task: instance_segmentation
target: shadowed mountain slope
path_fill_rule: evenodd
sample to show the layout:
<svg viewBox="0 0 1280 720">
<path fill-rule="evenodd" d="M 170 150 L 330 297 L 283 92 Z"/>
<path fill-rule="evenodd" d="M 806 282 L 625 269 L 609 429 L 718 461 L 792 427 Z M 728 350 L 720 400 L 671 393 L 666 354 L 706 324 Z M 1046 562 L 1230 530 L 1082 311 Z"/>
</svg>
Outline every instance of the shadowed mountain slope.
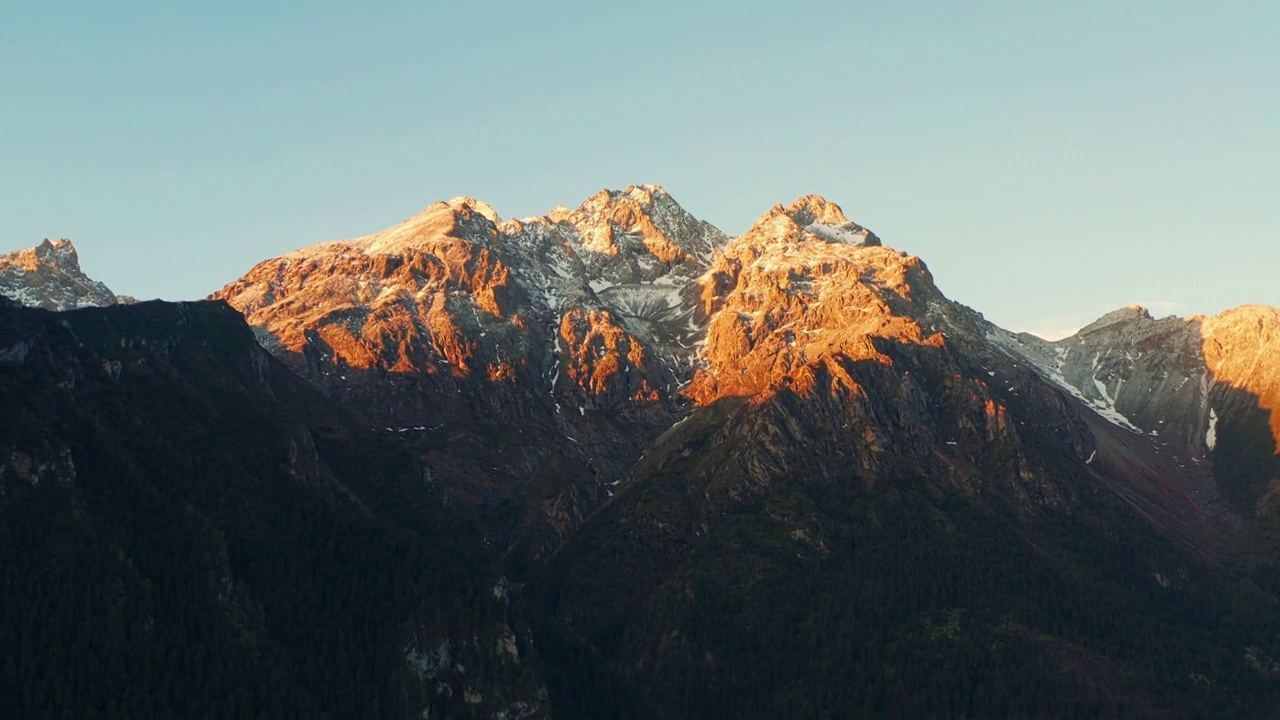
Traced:
<svg viewBox="0 0 1280 720">
<path fill-rule="evenodd" d="M 263 351 L 237 312 L 220 302 L 176 304 L 154 303 L 61 313 L 0 308 L 0 529 L 4 554 L 2 645 L 9 650 L 2 690 L 20 717 L 416 717 L 428 707 L 433 717 L 490 717 L 501 710 L 546 715 L 539 662 L 498 573 L 475 531 L 443 509 L 439 492 L 416 459 L 357 423 Z"/>
</svg>

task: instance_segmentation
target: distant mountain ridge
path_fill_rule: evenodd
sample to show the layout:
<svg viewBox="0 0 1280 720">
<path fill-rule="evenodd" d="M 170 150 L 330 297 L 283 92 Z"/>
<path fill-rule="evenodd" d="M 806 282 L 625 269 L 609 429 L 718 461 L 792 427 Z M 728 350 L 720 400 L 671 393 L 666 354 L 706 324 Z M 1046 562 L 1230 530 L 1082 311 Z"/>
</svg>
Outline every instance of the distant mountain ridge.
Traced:
<svg viewBox="0 0 1280 720">
<path fill-rule="evenodd" d="M 91 279 L 81 270 L 78 254 L 72 242 L 66 239 L 45 240 L 35 247 L 16 251 L 0 258 L 0 294 L 22 305 L 58 311 L 87 307 L 101 307 L 123 302 L 131 302 L 132 298 L 118 298 L 105 284 Z"/>
</svg>

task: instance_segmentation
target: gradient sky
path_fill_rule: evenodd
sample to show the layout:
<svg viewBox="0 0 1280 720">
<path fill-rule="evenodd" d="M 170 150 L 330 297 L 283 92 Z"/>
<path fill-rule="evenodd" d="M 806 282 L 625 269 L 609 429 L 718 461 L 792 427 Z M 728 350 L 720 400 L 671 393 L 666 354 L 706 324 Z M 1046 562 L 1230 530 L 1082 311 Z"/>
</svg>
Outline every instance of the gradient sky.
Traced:
<svg viewBox="0 0 1280 720">
<path fill-rule="evenodd" d="M 285 2 L 226 0 L 217 3 L 44 1 L 0 5 L 0 252 L 33 245 L 46 236 L 73 238 L 87 272 L 120 293 L 174 299 L 201 297 L 236 278 L 258 261 L 311 243 L 366 234 L 400 222 L 434 200 L 467 194 L 489 201 L 504 217 L 543 214 L 558 203 L 573 206 L 602 187 L 661 183 L 689 210 L 732 234 L 741 232 L 773 204 L 822 193 L 893 246 L 925 258 L 943 292 L 1007 327 L 1053 335 L 1127 303 L 1147 304 L 1156 315 L 1211 313 L 1245 303 L 1280 304 L 1280 2 L 716 2 Z"/>
</svg>

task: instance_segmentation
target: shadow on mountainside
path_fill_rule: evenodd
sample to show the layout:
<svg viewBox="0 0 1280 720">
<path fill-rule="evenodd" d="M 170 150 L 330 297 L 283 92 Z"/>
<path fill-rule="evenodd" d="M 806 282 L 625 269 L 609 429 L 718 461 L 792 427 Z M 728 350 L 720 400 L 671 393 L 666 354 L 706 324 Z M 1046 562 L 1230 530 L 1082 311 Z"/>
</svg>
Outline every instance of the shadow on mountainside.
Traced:
<svg viewBox="0 0 1280 720">
<path fill-rule="evenodd" d="M 223 303 L 155 303 L 57 313 L 28 309 L 0 310 L 0 400 L 7 418 L 0 428 L 0 545 L 7 554 L 0 591 L 2 645 L 22 662 L 0 668 L 0 687 L 22 717 L 157 717 L 409 716 L 450 714 L 480 672 L 487 680 L 483 713 L 496 714 L 518 700 L 538 704 L 539 665 L 518 610 L 493 592 L 501 573 L 474 526 L 449 512 L 419 461 L 392 441 L 368 430 L 261 349 L 240 316 Z M 520 664 L 502 650 L 505 637 L 520 647 Z"/>
<path fill-rule="evenodd" d="M 565 717 L 973 716 L 978 717 L 1266 717 L 1259 703 L 1273 703 L 1277 691 L 1269 664 L 1278 649 L 1275 598 L 1194 553 L 1215 530 L 1160 483 L 1130 482 L 1087 462 L 1099 441 L 1085 410 L 1028 368 L 1000 367 L 1005 383 L 987 384 L 985 368 L 943 347 L 878 340 L 876 349 L 892 362 L 844 359 L 795 390 L 717 399 L 657 439 L 618 490 L 531 582 L 540 643 L 550 659 L 552 696 Z M 638 697 L 645 703 L 620 710 L 610 699 Z M 856 388 L 830 384 L 836 376 L 853 378 Z M 1149 512 L 1133 513 L 1135 495 Z"/>
<path fill-rule="evenodd" d="M 802 381 L 753 397 L 721 398 L 639 445 L 649 449 L 611 490 L 588 465 L 622 427 L 598 410 L 564 414 L 599 435 L 568 436 L 553 410 L 511 423 L 476 406 L 437 401 L 437 385 L 406 385 L 424 426 L 371 428 L 260 350 L 235 312 L 220 303 L 150 304 L 62 314 L 6 309 L 0 328 L 0 397 L 14 421 L 0 428 L 0 529 L 23 561 L 6 564 L 4 607 L 25 666 L 3 680 L 25 703 L 81 716 L 68 697 L 108 704 L 122 686 L 140 691 L 121 702 L 137 717 L 158 714 L 151 701 L 181 691 L 183 716 L 235 715 L 233 705 L 357 716 L 371 707 L 399 716 L 425 701 L 446 717 L 467 688 L 484 687 L 481 710 L 494 715 L 516 697 L 538 703 L 541 667 L 558 717 L 1264 717 L 1280 672 L 1275 580 L 1240 578 L 1174 546 L 1147 523 L 1203 514 L 1170 490 L 1173 470 L 1144 436 L 1102 434 L 1092 414 L 1020 363 L 997 368 L 963 347 L 872 339 L 882 360 L 835 357 Z M 1249 392 L 1218 382 L 1222 402 L 1214 464 L 1235 462 L 1232 478 L 1264 478 L 1276 448 L 1256 433 L 1270 421 Z M 450 482 L 503 484 L 490 495 L 462 487 L 448 497 L 523 543 L 504 568 L 479 546 L 486 540 L 433 490 Z M 530 583 L 531 613 L 498 599 L 502 570 Z M 1103 464 L 1104 440 L 1135 454 L 1140 480 Z M 1259 482 L 1235 484 L 1246 507 L 1263 488 Z M 349 375 L 376 390 L 388 374 Z M 48 678 L 64 678 L 77 692 L 48 690 Z"/>
<path fill-rule="evenodd" d="M 534 359 L 508 376 L 494 377 L 479 370 L 451 371 L 447 365 L 426 365 L 426 370 L 350 366 L 317 334 L 311 333 L 303 352 L 288 351 L 271 342 L 273 354 L 297 374 L 359 418 L 367 427 L 417 455 L 457 511 L 484 524 L 486 545 L 518 569 L 548 556 L 612 493 L 608 486 L 621 478 L 642 453 L 646 444 L 675 421 L 682 400 L 632 398 L 630 388 L 572 403 L 584 389 L 563 386 L 576 380 L 565 377 L 540 378 L 532 368 L 555 363 Z M 387 352 L 405 354 L 405 348 L 390 347 Z M 555 393 L 546 388 L 558 378 Z M 260 339 L 267 330 L 254 328 Z"/>
<path fill-rule="evenodd" d="M 1197 533 L 1196 525 L 1216 533 L 1216 542 L 1204 545 L 1218 559 L 1227 559 L 1247 549 L 1240 546 L 1240 530 L 1250 531 L 1277 522 L 1274 504 L 1280 480 L 1280 457 L 1273 429 L 1277 426 L 1276 391 L 1280 384 L 1257 383 L 1256 363 L 1251 365 L 1245 378 L 1233 374 L 1232 359 L 1217 344 L 1201 318 L 1185 320 L 1197 340 L 1198 368 L 1187 368 L 1188 378 L 1204 375 L 1207 390 L 1202 404 L 1182 411 L 1183 417 L 1159 418 L 1158 428 L 1145 433 L 1123 429 L 1087 409 L 1083 403 L 1073 398 L 1097 439 L 1099 452 L 1093 467 L 1113 479 L 1112 485 L 1140 515 L 1176 533 Z M 1254 359 L 1256 348 L 1245 344 L 1230 351 Z M 1140 352 L 1160 353 L 1160 347 L 1138 347 Z M 1157 417 L 1147 412 L 1148 424 L 1156 424 Z"/>
<path fill-rule="evenodd" d="M 1193 322 L 1201 339 L 1207 372 L 1212 382 L 1209 400 L 1218 421 L 1207 430 L 1215 439 L 1212 455 L 1215 474 L 1223 494 L 1243 516 L 1275 522 L 1280 519 L 1280 423 L 1280 314 L 1254 316 L 1249 311 L 1258 308 L 1240 308 L 1235 313 Z M 1233 321 L 1233 326 L 1224 329 L 1218 326 Z"/>
<path fill-rule="evenodd" d="M 531 559 L 544 558 L 611 495 L 610 485 L 628 474 L 649 443 L 679 416 L 666 403 L 622 403 L 625 414 L 610 408 L 562 407 L 557 397 L 545 392 L 542 377 L 462 377 L 432 366 L 429 372 L 364 369 L 337 364 L 334 353 L 317 334 L 301 353 L 276 352 L 289 366 L 379 430 L 411 448 L 443 484 L 452 499 L 486 517 L 490 543 L 502 553 L 514 542 Z M 1210 457 L 1190 458 L 1189 451 L 1119 427 L 1026 369 L 1006 371 L 1019 379 L 1013 384 L 993 382 L 983 391 L 1014 415 L 1023 444 L 1040 461 L 1039 474 L 1048 481 L 1011 490 L 1018 496 L 1071 495 L 1073 484 L 1054 477 L 1093 476 L 1126 502 L 1135 513 L 1181 543 L 1211 558 L 1226 559 L 1239 551 L 1239 531 L 1256 517 L 1270 515 L 1269 497 L 1280 476 L 1280 461 L 1268 426 L 1275 421 L 1251 390 L 1214 379 L 1210 401 L 1221 412 L 1215 429 L 1217 445 Z M 978 475 L 976 458 L 993 455 L 991 432 L 959 444 L 950 437 L 965 430 L 967 408 L 950 401 L 927 418 L 904 415 L 886 423 L 928 425 L 936 436 L 904 455 L 936 462 L 928 472 L 963 484 Z M 888 354 L 918 353 L 908 368 L 947 368 L 934 381 L 938 396 L 947 394 L 947 372 L 956 371 L 981 382 L 986 379 L 964 347 L 955 352 L 882 340 L 876 342 Z M 755 442 L 720 470 L 731 473 L 735 462 L 757 470 L 769 467 L 776 444 L 812 444 L 815 438 L 786 436 L 797 424 L 777 415 L 753 426 Z M 853 445 L 841 452 L 809 453 L 802 459 L 805 473 L 820 476 L 874 456 L 874 452 L 852 452 Z M 903 397 L 871 398 L 867 408 L 886 419 Z M 939 401 L 926 392 L 911 401 L 926 404 Z M 1017 457 L 1003 458 L 1008 471 Z"/>
</svg>

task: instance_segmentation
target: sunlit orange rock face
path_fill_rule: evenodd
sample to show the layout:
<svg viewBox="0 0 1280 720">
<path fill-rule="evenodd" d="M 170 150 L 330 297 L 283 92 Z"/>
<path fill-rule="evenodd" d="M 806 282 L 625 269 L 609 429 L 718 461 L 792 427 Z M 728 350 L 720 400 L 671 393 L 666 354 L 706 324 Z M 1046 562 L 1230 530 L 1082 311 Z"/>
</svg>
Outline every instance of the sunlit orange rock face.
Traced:
<svg viewBox="0 0 1280 720">
<path fill-rule="evenodd" d="M 497 357 L 465 327 L 516 337 L 522 332 L 521 320 L 514 310 L 516 289 L 510 271 L 490 244 L 498 237 L 492 210 L 482 203 L 464 198 L 437 203 L 394 229 L 355 241 L 315 246 L 259 264 L 244 277 L 216 294 L 244 312 L 251 323 L 266 328 L 282 349 L 301 356 L 309 349 L 319 360 L 344 368 L 406 372 L 447 373 L 461 377 L 510 359 Z"/>
<path fill-rule="evenodd" d="M 758 495 L 779 478 L 803 478 L 812 482 L 848 482 L 852 477 L 869 486 L 907 476 L 943 478 L 953 486 L 979 494 L 995 488 L 1027 509 L 1068 503 L 1076 490 L 1053 475 L 1049 463 L 1026 444 L 1051 434 L 1082 462 L 1088 457 L 1089 437 L 1063 400 L 1035 380 L 1034 374 L 985 344 L 989 325 L 978 315 L 944 298 L 921 259 L 881 246 L 875 235 L 849 221 L 837 205 L 813 195 L 786 206 L 774 206 L 746 233 L 718 251 L 698 285 L 699 314 L 708 317 L 705 344 L 685 395 L 704 407 L 732 397 L 750 398 L 715 435 L 714 443 L 732 444 L 734 463 L 708 465 L 697 471 L 695 483 L 705 483 L 706 496 L 744 500 Z M 1043 416 L 1014 418 L 1009 399 L 1043 403 Z M 999 388 L 990 385 L 988 367 L 1002 370 Z"/>
<path fill-rule="evenodd" d="M 467 197 L 436 203 L 391 229 L 363 238 L 315 245 L 263 262 L 216 294 L 244 313 L 265 344 L 295 369 L 335 393 L 357 385 L 369 389 L 385 373 L 428 384 L 421 389 L 454 398 L 471 391 L 473 401 L 457 401 L 492 414 L 495 404 L 534 413 L 555 411 L 641 408 L 673 399 L 692 361 L 693 334 L 698 331 L 691 297 L 682 292 L 704 271 L 713 247 L 723 243 L 723 233 L 688 214 L 659 186 L 634 186 L 621 191 L 600 191 L 574 210 L 559 208 L 542 217 L 502 221 L 490 206 Z M 425 408 L 448 417 L 448 407 L 373 390 L 363 404 L 380 409 L 377 421 L 420 421 Z M 523 400 L 501 401 L 505 392 L 522 393 Z M 407 406 L 416 417 L 398 417 L 397 406 Z"/>
<path fill-rule="evenodd" d="M 1270 414 L 1270 426 L 1277 448 L 1280 448 L 1280 309 L 1267 306 L 1245 306 L 1202 320 L 1200 331 L 1205 362 L 1216 383 L 1224 383 L 1255 398 L 1258 407 Z"/>
<path fill-rule="evenodd" d="M 995 489 L 1024 508 L 1069 504 L 1086 477 L 1103 476 L 1131 503 L 1175 535 L 1198 541 L 1180 513 L 1218 504 L 1216 481 L 1242 478 L 1229 493 L 1235 505 L 1265 511 L 1280 494 L 1280 463 L 1263 427 L 1280 440 L 1280 325 L 1274 308 L 1244 308 L 1212 318 L 1154 320 L 1141 308 L 1120 309 L 1056 344 L 1005 331 L 940 293 L 922 260 L 881 245 L 879 238 L 818 195 L 773 207 L 745 234 L 733 240 L 686 212 L 657 185 L 597 192 L 573 210 L 560 207 L 541 217 L 501 220 L 491 207 L 468 197 L 437 203 L 399 225 L 368 237 L 313 246 L 262 263 L 215 295 L 244 313 L 263 343 L 293 368 L 377 426 L 401 433 L 424 431 L 423 457 L 467 493 L 512 492 L 536 477 L 555 479 L 544 505 L 560 538 L 648 458 L 657 464 L 705 453 L 706 465 L 686 470 L 708 497 L 747 498 L 782 476 L 832 482 L 933 478 L 978 495 Z M 444 458 L 438 448 L 459 443 L 467 451 Z"/>
<path fill-rule="evenodd" d="M 584 392 L 584 396 L 590 399 L 629 398 L 639 401 L 653 401 L 658 399 L 658 393 L 649 383 L 649 376 L 656 375 L 655 369 L 648 367 L 645 349 L 641 342 L 618 325 L 609 311 L 571 309 L 563 315 L 559 328 L 559 338 L 563 345 L 566 357 L 565 373 L 568 381 Z"/>
<path fill-rule="evenodd" d="M 763 216 L 752 229 L 717 253 L 701 283 L 701 311 L 710 317 L 702 364 L 686 393 L 702 405 L 726 396 L 754 395 L 785 387 L 804 395 L 814 390 L 816 372 L 828 377 L 829 391 L 855 391 L 857 385 L 834 359 L 891 361 L 875 347 L 878 340 L 914 344 L 941 344 L 941 338 L 927 333 L 902 307 L 927 300 L 918 295 L 936 293 L 920 259 L 880 246 L 875 236 L 852 224 L 835 204 L 810 195 L 786 208 L 778 205 Z"/>
<path fill-rule="evenodd" d="M 693 252 L 697 250 L 710 251 L 710 246 L 686 248 L 659 228 L 642 203 L 652 202 L 652 192 L 638 187 L 635 192 L 620 196 L 605 189 L 588 199 L 578 211 L 557 214 L 556 218 L 580 226 L 589 226 L 593 228 L 585 233 L 588 247 L 596 252 L 607 255 L 619 255 L 617 232 L 635 234 L 655 258 L 664 263 L 693 259 Z"/>
</svg>

